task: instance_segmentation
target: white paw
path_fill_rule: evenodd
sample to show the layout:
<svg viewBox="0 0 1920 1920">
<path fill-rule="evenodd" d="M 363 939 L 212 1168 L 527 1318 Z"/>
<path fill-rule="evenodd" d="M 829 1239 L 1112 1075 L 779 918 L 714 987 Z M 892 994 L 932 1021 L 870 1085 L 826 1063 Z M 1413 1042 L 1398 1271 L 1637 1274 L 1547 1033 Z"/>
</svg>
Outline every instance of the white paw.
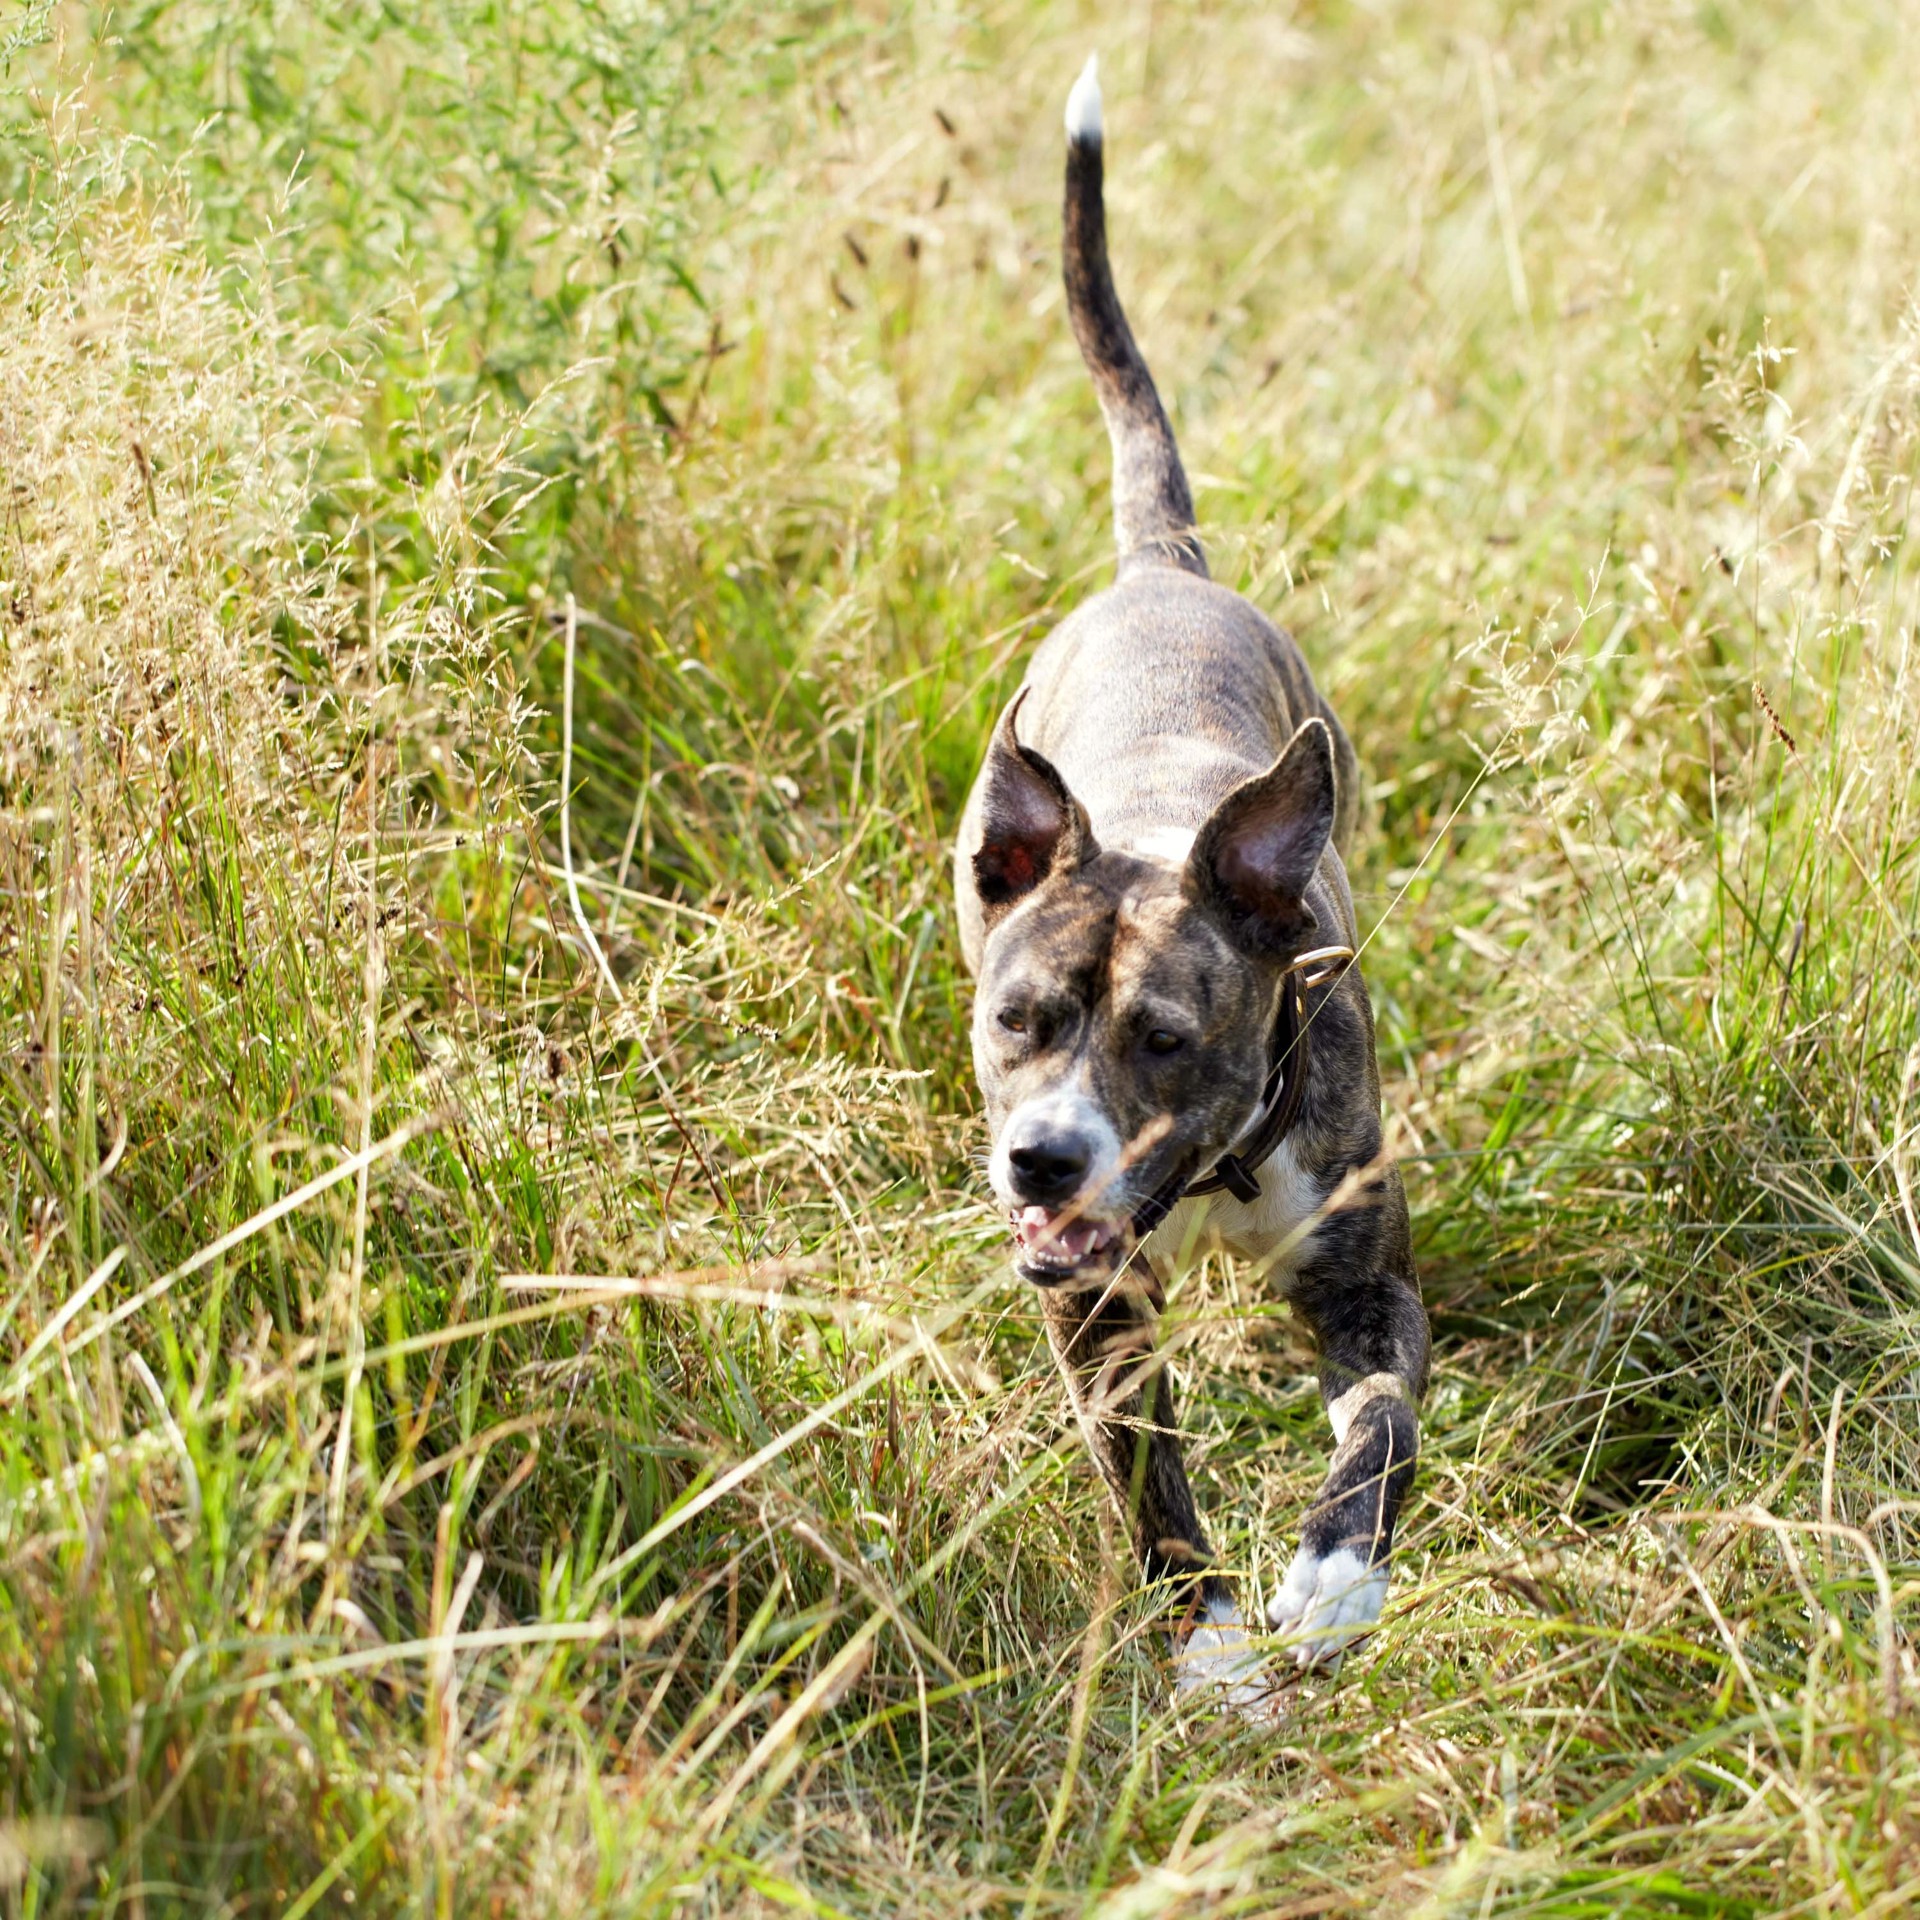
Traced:
<svg viewBox="0 0 1920 1920">
<path fill-rule="evenodd" d="M 1268 1626 L 1291 1641 L 1280 1653 L 1301 1668 L 1323 1665 L 1336 1672 L 1345 1650 L 1377 1625 L 1389 1585 L 1386 1566 L 1369 1567 L 1361 1557 L 1344 1547 L 1322 1558 L 1302 1548 L 1296 1555 L 1267 1611 Z"/>
<path fill-rule="evenodd" d="M 1214 1703 L 1254 1719 L 1272 1718 L 1276 1705 L 1276 1688 L 1235 1607 L 1220 1605 L 1211 1609 L 1175 1648 L 1175 1699 L 1196 1703 L 1195 1696 L 1209 1695 Z"/>
</svg>

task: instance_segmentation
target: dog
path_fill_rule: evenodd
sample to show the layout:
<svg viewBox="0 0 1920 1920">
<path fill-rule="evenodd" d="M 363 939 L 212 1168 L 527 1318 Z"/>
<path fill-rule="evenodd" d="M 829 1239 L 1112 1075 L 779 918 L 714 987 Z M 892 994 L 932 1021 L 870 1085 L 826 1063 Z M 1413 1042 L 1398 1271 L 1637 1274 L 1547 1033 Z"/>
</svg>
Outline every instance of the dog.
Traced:
<svg viewBox="0 0 1920 1920">
<path fill-rule="evenodd" d="M 1178 1691 L 1217 1688 L 1241 1708 L 1272 1700 L 1274 1680 L 1207 1545 L 1182 1460 L 1172 1382 L 1154 1332 L 1172 1260 L 1212 1245 L 1255 1263 L 1310 1329 L 1336 1449 L 1265 1622 L 1296 1669 L 1329 1668 L 1380 1619 L 1396 1517 L 1412 1483 L 1430 1350 L 1401 1179 L 1384 1153 L 1372 1020 L 1345 863 L 1357 820 L 1357 756 L 1294 643 L 1245 598 L 1210 580 L 1172 428 L 1115 293 L 1106 247 L 1101 94 L 1092 58 L 1068 96 L 1063 242 L 1066 305 L 1111 439 L 1118 575 L 1045 638 L 997 726 L 964 812 L 954 863 L 963 957 L 975 981 L 972 1050 L 993 1142 L 987 1177 L 1012 1226 L 1017 1271 L 1040 1290 L 1044 1322 L 1080 1425 L 1122 1515 L 1144 1580 L 1169 1587 Z"/>
</svg>

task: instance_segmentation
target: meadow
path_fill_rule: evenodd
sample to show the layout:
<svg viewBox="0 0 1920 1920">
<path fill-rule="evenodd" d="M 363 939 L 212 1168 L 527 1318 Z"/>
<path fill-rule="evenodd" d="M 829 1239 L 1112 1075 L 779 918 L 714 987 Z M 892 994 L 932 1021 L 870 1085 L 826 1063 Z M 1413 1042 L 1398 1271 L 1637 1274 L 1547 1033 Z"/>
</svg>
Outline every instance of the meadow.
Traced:
<svg viewBox="0 0 1920 1920">
<path fill-rule="evenodd" d="M 18 0 L 0 21 L 0 1902 L 7 1914 L 838 1915 L 1896 1915 L 1920 1905 L 1919 581 L 1905 563 L 1920 440 L 1920 13 L 1896 0 L 1314 0 L 1262 5 L 749 6 L 744 0 L 422 0 L 415 7 Z M 1105 439 L 1064 318 L 1057 264 L 1061 102 L 1089 50 L 1102 55 L 1115 271 L 1181 439 L 1214 572 L 1293 630 L 1356 740 L 1367 778 L 1355 879 L 1385 1087 L 1436 1344 L 1422 1463 L 1381 1633 L 1263 1730 L 1170 1701 L 1169 1670 L 985 1194 L 945 852 L 986 731 L 1040 634 L 1111 569 Z M 1197 1497 L 1235 1578 L 1270 1592 L 1327 1454 L 1310 1353 L 1282 1302 L 1213 1260 L 1169 1301 Z"/>
</svg>

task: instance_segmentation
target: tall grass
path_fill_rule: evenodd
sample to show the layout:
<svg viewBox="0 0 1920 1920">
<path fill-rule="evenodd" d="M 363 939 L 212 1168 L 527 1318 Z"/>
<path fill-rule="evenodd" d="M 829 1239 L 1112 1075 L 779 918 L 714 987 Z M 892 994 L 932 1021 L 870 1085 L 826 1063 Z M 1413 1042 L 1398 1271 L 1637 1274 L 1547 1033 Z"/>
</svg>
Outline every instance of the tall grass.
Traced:
<svg viewBox="0 0 1920 1920">
<path fill-rule="evenodd" d="M 1912 1494 L 1920 1471 L 1915 592 L 1904 547 L 1920 438 L 1914 20 L 1899 6 L 1179 9 L 862 13 L 448 2 L 405 17 L 160 0 L 132 12 L 26 11 L 8 32 L 0 238 L 0 1156 L 11 1204 L 0 1237 L 0 1890 L 12 1912 L 1900 1913 L 1920 1885 Z M 1108 77 L 1115 257 L 1194 472 L 1215 571 L 1292 626 L 1358 740 L 1370 782 L 1356 896 L 1438 1348 L 1420 1485 L 1383 1633 L 1267 1735 L 1182 1711 L 981 1194 L 943 852 L 988 721 L 1045 625 L 1105 576 L 1105 456 L 1060 308 L 1054 258 L 1060 93 L 1094 41 Z M 1280 1305 L 1216 1262 L 1172 1302 L 1202 1506 L 1241 1580 L 1271 1586 L 1327 1444 L 1304 1346 Z"/>
</svg>

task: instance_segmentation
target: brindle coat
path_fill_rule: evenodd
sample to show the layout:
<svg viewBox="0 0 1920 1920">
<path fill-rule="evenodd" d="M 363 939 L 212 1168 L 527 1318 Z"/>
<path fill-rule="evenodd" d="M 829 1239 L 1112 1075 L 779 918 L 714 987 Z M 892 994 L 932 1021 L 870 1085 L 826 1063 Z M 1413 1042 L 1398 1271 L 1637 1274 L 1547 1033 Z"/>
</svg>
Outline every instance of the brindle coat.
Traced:
<svg viewBox="0 0 1920 1920">
<path fill-rule="evenodd" d="M 1311 1054 L 1299 1120 L 1259 1173 L 1259 1199 L 1186 1198 L 1143 1247 L 1127 1226 L 1168 1182 L 1205 1173 L 1259 1115 L 1287 967 L 1306 949 L 1359 943 L 1345 864 L 1357 817 L 1357 759 L 1292 640 L 1242 597 L 1208 580 L 1173 435 L 1115 296 L 1106 262 L 1098 107 L 1089 68 L 1070 106 L 1064 252 L 1070 312 L 1114 441 L 1119 580 L 1075 610 L 1040 647 L 997 731 L 964 816 L 955 865 L 964 956 L 978 980 L 972 1043 L 995 1146 L 994 1185 L 1016 1216 L 1098 1221 L 1113 1240 L 1081 1269 L 1036 1268 L 1049 1336 L 1096 1459 L 1124 1514 L 1143 1573 L 1216 1622 L 1232 1618 L 1228 1585 L 1214 1572 L 1181 1458 L 1170 1375 L 1154 1355 L 1161 1252 L 1215 1241 L 1261 1264 L 1312 1332 L 1338 1445 L 1274 1619 L 1301 1632 L 1298 1660 L 1328 1659 L 1377 1614 L 1396 1513 L 1412 1477 L 1429 1348 L 1399 1175 L 1384 1159 L 1370 1004 L 1357 963 L 1308 994 Z M 1325 1583 L 1328 1565 L 1378 1573 L 1369 1604 L 1343 1612 Z"/>
</svg>

